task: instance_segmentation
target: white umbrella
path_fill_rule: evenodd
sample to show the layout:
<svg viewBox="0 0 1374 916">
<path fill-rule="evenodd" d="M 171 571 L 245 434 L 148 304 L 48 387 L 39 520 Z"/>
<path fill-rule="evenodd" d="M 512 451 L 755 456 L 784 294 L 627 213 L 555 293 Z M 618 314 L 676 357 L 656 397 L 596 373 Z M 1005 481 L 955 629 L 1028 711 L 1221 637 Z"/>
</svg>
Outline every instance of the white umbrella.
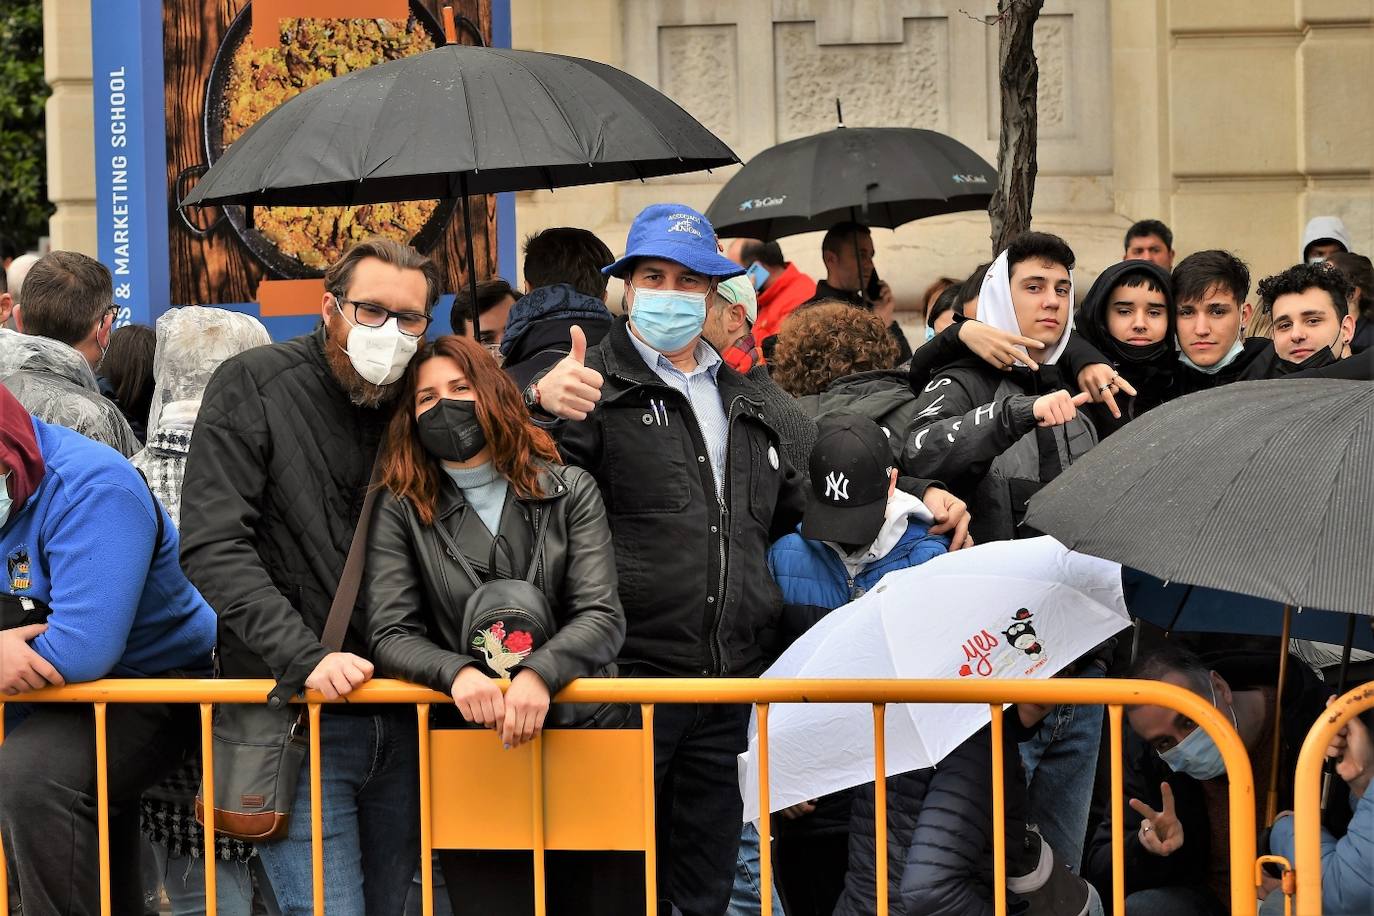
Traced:
<svg viewBox="0 0 1374 916">
<path fill-rule="evenodd" d="M 1046 679 L 1129 625 L 1118 564 L 1069 550 L 1049 536 L 984 545 L 939 557 L 919 566 L 890 573 L 863 597 L 830 613 L 794 643 L 762 677 L 779 678 Z M 868 704 L 775 704 L 769 715 L 770 807 L 775 810 L 873 780 L 873 717 Z M 890 775 L 933 766 L 990 720 L 988 706 L 980 704 L 907 704 L 890 706 L 886 718 L 886 771 Z M 753 728 L 748 752 L 740 756 L 740 774 L 746 821 L 758 819 L 757 728 Z"/>
</svg>

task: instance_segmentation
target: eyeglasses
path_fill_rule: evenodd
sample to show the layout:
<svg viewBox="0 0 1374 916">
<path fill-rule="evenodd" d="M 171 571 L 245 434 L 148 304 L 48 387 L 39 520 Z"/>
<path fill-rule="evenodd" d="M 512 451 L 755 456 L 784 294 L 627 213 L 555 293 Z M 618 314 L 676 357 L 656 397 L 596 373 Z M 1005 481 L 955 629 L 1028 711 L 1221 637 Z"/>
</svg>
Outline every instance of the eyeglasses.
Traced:
<svg viewBox="0 0 1374 916">
<path fill-rule="evenodd" d="M 335 295 L 337 302 L 341 304 L 350 304 L 354 307 L 356 323 L 365 327 L 380 328 L 392 318 L 396 318 L 398 329 L 405 335 L 418 338 L 425 334 L 431 322 L 431 317 L 423 313 L 407 311 L 393 311 L 375 303 L 348 299 Z"/>
</svg>

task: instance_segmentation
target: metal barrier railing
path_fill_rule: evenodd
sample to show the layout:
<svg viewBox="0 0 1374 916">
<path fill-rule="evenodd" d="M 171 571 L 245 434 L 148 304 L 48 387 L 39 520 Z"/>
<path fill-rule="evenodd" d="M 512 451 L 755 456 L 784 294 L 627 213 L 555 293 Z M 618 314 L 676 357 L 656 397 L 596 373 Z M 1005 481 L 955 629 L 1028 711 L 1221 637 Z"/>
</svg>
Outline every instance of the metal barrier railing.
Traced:
<svg viewBox="0 0 1374 916">
<path fill-rule="evenodd" d="M 1159 705 L 1184 714 L 1212 737 L 1222 752 L 1229 778 L 1231 912 L 1255 913 L 1256 891 L 1251 872 L 1256 855 L 1255 794 L 1250 760 L 1230 721 L 1205 699 L 1185 689 L 1153 680 L 1061 679 L 1025 681 L 709 679 L 580 679 L 558 694 L 557 702 L 639 704 L 644 713 L 641 751 L 649 776 L 644 781 L 646 914 L 653 916 L 657 911 L 653 819 L 654 801 L 652 724 L 655 704 L 720 703 L 755 705 L 758 724 L 762 913 L 771 916 L 772 868 L 766 845 L 771 834 L 768 798 L 768 711 L 770 704 L 808 702 L 873 704 L 875 732 L 876 878 L 877 914 L 888 915 L 886 799 L 885 714 L 887 704 L 924 703 L 988 704 L 991 711 L 995 914 L 1002 916 L 1007 912 L 1001 711 L 1005 703 L 1106 705 L 1111 738 L 1113 913 L 1125 916 L 1124 828 L 1122 718 L 1125 705 Z M 274 684 L 265 680 L 148 680 L 103 680 L 24 694 L 12 702 L 93 704 L 96 739 L 101 913 L 111 915 L 107 779 L 105 755 L 106 708 L 109 703 L 195 703 L 201 710 L 204 797 L 213 797 L 214 773 L 210 749 L 212 703 L 261 703 Z M 416 704 L 419 724 L 419 761 L 423 778 L 429 766 L 429 705 L 451 703 L 449 696 L 398 681 L 373 680 L 348 695 L 349 703 Z M 324 901 L 319 722 L 322 697 L 307 695 L 310 734 L 312 843 L 315 914 L 324 914 Z M 542 738 L 536 738 L 533 752 L 535 897 L 536 916 L 545 914 L 541 785 Z M 421 856 L 423 913 L 432 916 L 430 780 L 421 778 Z M 212 805 L 207 807 L 204 860 L 207 916 L 217 914 Z M 8 910 L 4 863 L 0 853 L 0 915 Z M 0 702 L 0 742 L 3 738 L 3 706 Z M 1303 889 L 1300 857 L 1299 894 Z"/>
<path fill-rule="evenodd" d="M 1296 881 L 1295 912 L 1301 916 L 1318 916 L 1322 913 L 1321 806 L 1321 783 L 1327 748 L 1333 738 L 1357 714 L 1374 707 L 1374 683 L 1367 683 L 1334 700 L 1308 732 L 1299 754 L 1294 785 L 1294 841 L 1296 862 L 1292 863 Z"/>
</svg>

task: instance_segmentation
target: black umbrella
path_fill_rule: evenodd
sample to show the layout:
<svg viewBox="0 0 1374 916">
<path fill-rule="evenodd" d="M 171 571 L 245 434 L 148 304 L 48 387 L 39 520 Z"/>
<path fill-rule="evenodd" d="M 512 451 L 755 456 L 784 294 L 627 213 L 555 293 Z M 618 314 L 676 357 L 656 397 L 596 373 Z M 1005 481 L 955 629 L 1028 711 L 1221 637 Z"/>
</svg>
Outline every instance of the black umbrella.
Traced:
<svg viewBox="0 0 1374 916">
<path fill-rule="evenodd" d="M 476 288 L 467 195 L 590 184 L 695 171 L 739 162 L 729 148 L 670 99 L 630 75 L 603 63 L 552 54 L 450 44 L 427 52 L 344 75 L 303 92 L 266 115 L 233 144 L 197 184 L 181 205 L 342 206 L 405 200 L 459 198 L 463 200 L 472 303 L 476 320 Z"/>
<path fill-rule="evenodd" d="M 1368 556 L 1374 533 L 1374 398 L 1367 383 L 1338 380 L 1278 380 L 1235 384 L 1181 398 L 1146 413 L 1086 455 L 1032 498 L 1026 523 L 1078 551 L 1121 562 L 1163 580 L 1244 593 L 1285 605 L 1279 688 L 1283 690 L 1292 608 L 1312 607 L 1351 614 L 1374 614 L 1374 576 Z M 1276 789 L 1271 780 L 1270 818 Z"/>
<path fill-rule="evenodd" d="M 1026 524 L 1057 538 L 1072 549 L 1120 562 L 1165 580 L 1246 593 L 1288 605 L 1351 613 L 1374 613 L 1374 571 L 1368 559 L 1374 533 L 1374 398 L 1368 383 L 1313 379 L 1246 382 L 1184 397 L 1147 412 L 1090 452 L 1032 498 Z"/>
<path fill-rule="evenodd" d="M 705 214 L 720 235 L 771 240 L 803 232 L 823 230 L 840 221 L 858 219 L 868 226 L 890 228 L 933 215 L 987 208 L 995 183 L 996 169 L 959 141 L 935 131 L 897 127 L 841 128 L 783 143 L 755 155 L 718 193 Z"/>
</svg>

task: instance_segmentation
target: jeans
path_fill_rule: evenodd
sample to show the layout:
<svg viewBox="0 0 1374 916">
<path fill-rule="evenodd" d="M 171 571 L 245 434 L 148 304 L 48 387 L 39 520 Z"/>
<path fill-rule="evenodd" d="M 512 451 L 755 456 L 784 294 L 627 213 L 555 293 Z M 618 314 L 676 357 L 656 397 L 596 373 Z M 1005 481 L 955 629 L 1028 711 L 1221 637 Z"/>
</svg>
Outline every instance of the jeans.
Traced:
<svg viewBox="0 0 1374 916">
<path fill-rule="evenodd" d="M 1218 903 L 1212 894 L 1204 890 L 1182 886 L 1145 889 L 1131 894 L 1126 899 L 1127 916 L 1220 916 L 1226 911 Z"/>
<path fill-rule="evenodd" d="M 172 856 L 163 844 L 155 842 L 150 845 L 157 871 L 171 906 L 172 916 L 205 916 L 205 871 L 204 858 L 186 856 Z M 249 863 L 219 859 L 216 863 L 216 900 L 218 916 L 252 916 L 253 891 Z"/>
<path fill-rule="evenodd" d="M 660 912 L 670 912 L 669 904 L 686 916 L 723 916 L 727 911 L 734 882 L 743 813 L 737 770 L 737 756 L 746 750 L 749 706 L 706 704 L 664 704 L 656 707 L 654 720 L 656 807 L 657 820 Z"/>
<path fill-rule="evenodd" d="M 760 838 L 754 823 L 745 823 L 741 834 L 733 889 L 726 916 L 758 916 L 762 913 L 761 898 Z M 775 916 L 784 916 L 783 908 L 774 882 L 772 912 Z"/>
<path fill-rule="evenodd" d="M 18 889 L 24 916 L 85 916 L 100 913 L 94 717 L 90 706 L 38 703 L 0 743 L 0 830 L 9 871 Z M 109 809 L 111 897 L 113 913 L 142 914 L 144 897 L 140 864 L 144 845 L 139 827 L 139 799 L 142 792 L 162 778 L 196 739 L 197 719 L 194 707 L 156 704 L 109 704 L 107 719 L 107 781 Z"/>
<path fill-rule="evenodd" d="M 1038 825 L 1042 836 L 1055 852 L 1056 859 L 1077 874 L 1080 867 L 1092 800 L 1104 714 L 1102 705 L 1064 705 L 1053 708 L 1034 736 L 1019 746 L 1027 777 L 1030 821 Z M 1081 678 L 1102 678 L 1103 672 L 1095 665 L 1075 676 Z"/>
<path fill-rule="evenodd" d="M 419 823 L 412 813 L 419 809 L 417 730 L 413 708 L 382 708 L 376 715 L 324 714 L 321 722 L 323 866 L 326 911 L 332 916 L 403 916 L 406 896 L 419 859 Z M 283 916 L 308 916 L 313 913 L 310 766 L 308 758 L 301 771 L 286 838 L 256 845 Z"/>
</svg>

